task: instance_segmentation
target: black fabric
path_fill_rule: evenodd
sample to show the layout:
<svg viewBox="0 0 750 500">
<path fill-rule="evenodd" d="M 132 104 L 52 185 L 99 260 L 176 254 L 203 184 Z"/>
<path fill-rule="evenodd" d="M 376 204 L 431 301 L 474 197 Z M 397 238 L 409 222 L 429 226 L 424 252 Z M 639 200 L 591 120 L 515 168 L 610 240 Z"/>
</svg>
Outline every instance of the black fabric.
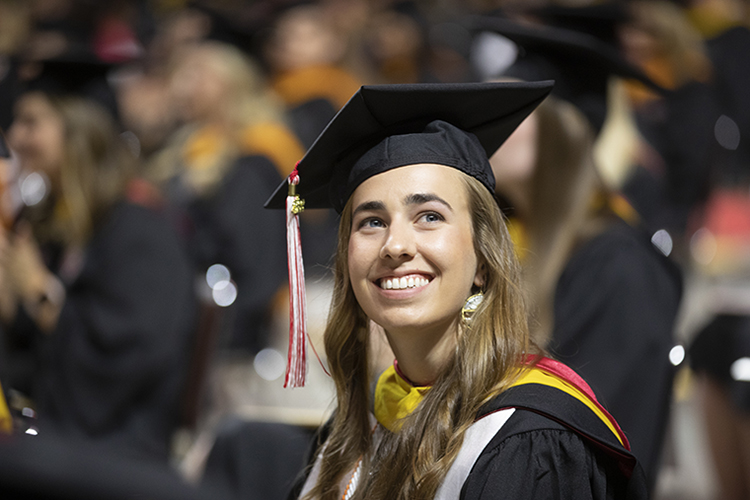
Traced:
<svg viewBox="0 0 750 500">
<path fill-rule="evenodd" d="M 272 163 L 264 156 L 249 156 L 238 159 L 221 181 L 217 190 L 208 196 L 187 201 L 187 206 L 180 207 L 179 196 L 171 196 L 178 211 L 184 209 L 190 228 L 186 233 L 186 243 L 196 266 L 202 274 L 210 266 L 217 263 L 226 265 L 237 288 L 237 300 L 225 310 L 229 331 L 222 342 L 222 346 L 255 353 L 267 346 L 271 324 L 271 305 L 275 294 L 286 279 L 286 246 L 284 213 L 263 211 L 263 202 L 267 194 L 280 180 L 280 176 Z"/>
<path fill-rule="evenodd" d="M 635 114 L 639 131 L 648 144 L 655 149 L 663 165 L 663 170 L 651 168 L 629 179 L 622 190 L 649 228 L 665 228 L 675 235 L 684 235 L 691 217 L 707 198 L 713 181 L 722 161 L 721 149 L 715 137 L 715 125 L 721 113 L 714 89 L 706 84 L 694 81 L 686 84 L 639 108 Z"/>
<path fill-rule="evenodd" d="M 648 498 L 647 487 L 643 471 L 634 456 L 623 447 L 605 424 L 581 402 L 556 388 L 535 384 L 524 384 L 509 389 L 483 406 L 477 414 L 478 419 L 500 409 L 513 408 L 517 409 L 480 454 L 462 488 L 460 498 L 464 500 L 485 500 L 501 498 L 524 499 L 550 499 L 642 500 Z M 317 451 L 327 435 L 327 429 L 323 428 L 320 436 L 313 440 L 312 452 L 308 457 L 308 467 L 301 472 L 288 498 L 294 500 L 298 497 L 317 455 Z"/>
<path fill-rule="evenodd" d="M 485 500 L 501 498 L 511 498 L 515 500 L 538 499 L 597 499 L 646 499 L 647 495 L 628 492 L 631 488 L 614 460 L 589 444 L 578 434 L 542 416 L 529 411 L 517 410 L 481 454 L 463 486 L 460 498 L 464 500 Z"/>
<path fill-rule="evenodd" d="M 565 267 L 558 282 L 554 303 L 554 330 L 549 348 L 553 355 L 576 371 L 588 382 L 600 401 L 622 426 L 652 485 L 656 475 L 669 412 L 674 369 L 669 360 L 669 351 L 674 346 L 673 331 L 682 291 L 681 276 L 676 266 L 654 248 L 646 234 L 618 220 L 602 233 L 578 248 Z"/>
<path fill-rule="evenodd" d="M 0 440 L 0 490 L 3 500 L 131 500 L 136 499 L 165 500 L 193 500 L 222 498 L 205 488 L 199 489 L 188 485 L 167 463 L 141 459 L 133 460 L 85 442 L 56 439 L 41 435 L 32 437 L 20 435 L 12 438 Z"/>
<path fill-rule="evenodd" d="M 424 129 L 411 134 L 393 135 L 386 138 L 369 150 L 353 164 L 346 180 L 333 179 L 336 184 L 344 184 L 348 187 L 342 199 L 348 199 L 359 184 L 377 174 L 399 167 L 420 163 L 431 163 L 453 167 L 479 180 L 494 195 L 495 178 L 484 149 L 475 136 L 460 130 L 449 123 L 439 120 L 435 120 L 427 125 Z"/>
<path fill-rule="evenodd" d="M 551 79 L 555 81 L 554 95 L 575 105 L 586 117 L 597 132 L 601 130 L 607 114 L 607 88 L 610 75 L 635 79 L 660 92 L 665 92 L 637 68 L 626 61 L 616 46 L 607 43 L 588 33 L 550 26 L 535 26 L 512 21 L 503 17 L 481 16 L 471 16 L 465 21 L 473 32 L 487 31 L 497 33 L 517 44 L 520 50 L 516 61 L 499 76 L 513 77 L 525 80 Z"/>
<path fill-rule="evenodd" d="M 223 494 L 223 498 L 249 500 L 281 500 L 285 498 L 298 472 L 303 465 L 312 431 L 297 426 L 266 422 L 250 422 L 232 418 L 222 423 L 217 433 L 217 437 L 206 462 L 206 466 L 202 479 L 202 483 Z"/>
<path fill-rule="evenodd" d="M 305 467 L 299 471 L 291 488 L 287 496 L 287 500 L 294 500 L 298 499 L 303 488 L 306 480 L 323 445 L 329 436 L 333 422 L 333 415 L 328 421 L 317 429 L 314 434 L 308 445 L 305 463 Z"/>
<path fill-rule="evenodd" d="M 441 120 L 476 136 L 484 149 L 486 157 L 491 156 L 515 129 L 549 93 L 552 87 L 552 81 L 521 83 L 419 84 L 362 86 L 328 125 L 298 164 L 299 178 L 297 193 L 305 200 L 306 208 L 334 208 L 340 213 L 355 185 L 349 184 L 349 173 L 353 166 L 366 152 L 389 136 L 420 132 L 432 121 Z M 287 182 L 282 182 L 266 203 L 267 208 L 284 209 L 288 189 Z M 366 179 L 357 176 L 358 183 Z"/>
<path fill-rule="evenodd" d="M 127 455 L 166 459 L 171 432 L 175 426 L 179 398 L 185 378 L 187 352 L 193 329 L 194 299 L 190 266 L 177 238 L 166 221 L 148 209 L 126 203 L 117 205 L 88 245 L 83 267 L 77 279 L 69 288 L 57 327 L 45 342 L 41 366 L 43 370 L 35 393 L 42 433 L 55 431 L 62 435 L 90 439 L 114 447 Z"/>
<path fill-rule="evenodd" d="M 0 158 L 9 158 L 10 156 L 10 150 L 7 145 L 5 139 L 5 138 L 1 128 L 0 131 Z"/>
<path fill-rule="evenodd" d="M 626 6 L 617 0 L 605 1 L 590 5 L 574 6 L 551 4 L 533 10 L 533 15 L 541 19 L 546 24 L 575 31 L 587 33 L 606 43 L 615 46 L 619 44 L 618 28 L 630 19 Z"/>
<path fill-rule="evenodd" d="M 750 183 L 750 115 L 747 111 L 750 107 L 750 89 L 748 85 L 750 78 L 750 28 L 739 26 L 730 29 L 710 40 L 706 44 L 713 66 L 713 83 L 722 113 L 734 121 L 737 127 L 739 141 L 735 150 L 725 150 L 722 164 L 721 181 L 727 183 Z"/>
<path fill-rule="evenodd" d="M 13 109 L 16 101 L 22 90 L 22 84 L 18 73 L 19 67 L 19 63 L 17 59 L 0 53 L 0 133 L 10 127 L 13 121 Z M 0 158 L 2 154 L 0 151 Z"/>
<path fill-rule="evenodd" d="M 505 408 L 518 408 L 533 412 L 573 430 L 590 441 L 595 446 L 601 449 L 607 454 L 621 462 L 623 471 L 629 476 L 636 467 L 636 460 L 629 451 L 623 447 L 605 423 L 579 401 L 573 397 L 553 387 L 533 383 L 512 387 L 485 405 L 479 412 L 479 418 L 492 412 Z M 506 436 L 503 426 L 500 432 L 500 436 Z"/>
<path fill-rule="evenodd" d="M 328 99 L 322 98 L 317 98 L 302 103 L 293 107 L 288 110 L 289 121 L 292 129 L 302 145 L 306 149 L 310 147 L 318 136 L 325 128 L 327 124 L 331 121 L 336 114 L 336 107 Z"/>
</svg>

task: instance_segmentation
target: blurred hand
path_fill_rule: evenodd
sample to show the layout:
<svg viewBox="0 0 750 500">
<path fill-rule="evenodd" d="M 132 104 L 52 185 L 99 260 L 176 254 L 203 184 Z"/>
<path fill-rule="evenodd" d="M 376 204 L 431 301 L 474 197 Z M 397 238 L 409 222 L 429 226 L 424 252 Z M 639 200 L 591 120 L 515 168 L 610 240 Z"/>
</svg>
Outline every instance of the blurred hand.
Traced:
<svg viewBox="0 0 750 500">
<path fill-rule="evenodd" d="M 31 227 L 27 224 L 19 224 L 16 232 L 8 242 L 6 252 L 7 256 L 3 257 L 5 278 L 10 288 L 18 298 L 24 301 L 34 300 L 45 292 L 50 273 L 44 262 L 37 244 L 33 237 Z"/>
<path fill-rule="evenodd" d="M 0 295 L 0 314 L 5 322 L 11 321 L 20 303 L 42 331 L 48 333 L 52 332 L 57 322 L 65 297 L 65 289 L 59 279 L 46 267 L 30 226 L 25 223 L 21 223 L 14 234 L 5 233 L 0 242 L 0 281 L 2 288 Z"/>
</svg>

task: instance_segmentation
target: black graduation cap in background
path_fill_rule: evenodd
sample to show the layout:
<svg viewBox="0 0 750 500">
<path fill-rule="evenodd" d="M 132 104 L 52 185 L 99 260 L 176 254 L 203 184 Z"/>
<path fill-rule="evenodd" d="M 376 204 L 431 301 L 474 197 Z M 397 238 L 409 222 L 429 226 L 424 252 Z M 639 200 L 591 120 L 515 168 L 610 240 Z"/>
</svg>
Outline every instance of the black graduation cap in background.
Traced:
<svg viewBox="0 0 750 500">
<path fill-rule="evenodd" d="M 618 44 L 617 28 L 628 21 L 630 17 L 626 6 L 623 2 L 618 0 L 582 6 L 569 6 L 553 4 L 534 9 L 530 13 L 542 20 L 544 24 L 591 35 L 606 43 L 614 46 Z"/>
<path fill-rule="evenodd" d="M 518 78 L 524 80 L 554 79 L 556 83 L 553 94 L 572 103 L 586 116 L 596 132 L 600 131 L 606 118 L 608 84 L 610 76 L 617 76 L 627 79 L 634 79 L 661 93 L 667 92 L 651 80 L 639 69 L 624 59 L 615 45 L 609 44 L 590 34 L 556 27 L 524 24 L 499 17 L 473 16 L 466 19 L 467 26 L 475 33 L 492 32 L 511 40 L 519 47 L 519 54 L 516 60 L 501 76 Z"/>
<path fill-rule="evenodd" d="M 119 118 L 116 95 L 108 80 L 108 76 L 117 66 L 111 63 L 104 62 L 97 58 L 93 52 L 85 48 L 72 48 L 61 54 L 47 59 L 26 63 L 35 66 L 36 72 L 24 85 L 24 91 L 40 91 L 52 95 L 75 95 L 92 100 L 105 107 L 115 118 Z"/>
<path fill-rule="evenodd" d="M 552 90 L 553 82 L 503 82 L 440 84 L 407 84 L 362 86 L 326 127 L 298 164 L 299 182 L 297 192 L 305 201 L 305 208 L 334 208 L 340 212 L 356 186 L 373 175 L 398 166 L 430 161 L 435 147 L 443 149 L 439 153 L 443 159 L 450 155 L 452 144 L 461 144 L 458 157 L 465 153 L 469 158 L 448 159 L 448 164 L 476 177 L 494 192 L 494 180 L 487 158 L 495 152 L 515 129 Z M 405 138 L 399 147 L 403 161 L 394 164 L 391 158 L 380 157 L 391 153 L 382 148 L 372 149 L 386 138 Z M 284 208 L 288 185 L 285 180 L 266 203 L 266 208 Z M 426 150 L 420 139 L 428 132 L 441 135 Z M 366 165 L 357 162 L 367 153 Z"/>
</svg>

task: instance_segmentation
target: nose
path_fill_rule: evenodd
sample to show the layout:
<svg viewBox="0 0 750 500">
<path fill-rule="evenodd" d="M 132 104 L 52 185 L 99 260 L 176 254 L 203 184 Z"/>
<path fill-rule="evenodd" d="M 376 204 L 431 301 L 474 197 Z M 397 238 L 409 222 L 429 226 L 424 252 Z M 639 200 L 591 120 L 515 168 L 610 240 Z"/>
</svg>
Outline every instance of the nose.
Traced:
<svg viewBox="0 0 750 500">
<path fill-rule="evenodd" d="M 416 252 L 416 242 L 414 232 L 408 223 L 395 220 L 392 220 L 388 229 L 388 233 L 385 241 L 381 249 L 380 258 L 389 258 L 397 260 L 402 259 L 408 259 L 414 256 Z"/>
</svg>

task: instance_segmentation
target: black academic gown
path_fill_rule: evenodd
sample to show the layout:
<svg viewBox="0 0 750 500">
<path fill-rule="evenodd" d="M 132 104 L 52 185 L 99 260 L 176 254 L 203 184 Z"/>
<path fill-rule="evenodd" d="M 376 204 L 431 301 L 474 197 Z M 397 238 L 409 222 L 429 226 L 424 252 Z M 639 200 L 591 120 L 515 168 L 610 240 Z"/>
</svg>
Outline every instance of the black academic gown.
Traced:
<svg viewBox="0 0 750 500">
<path fill-rule="evenodd" d="M 727 123 L 725 147 L 721 151 L 721 171 L 717 181 L 724 183 L 750 183 L 750 89 L 748 85 L 750 78 L 750 29 L 739 26 L 727 30 L 706 43 L 714 69 L 712 82 L 715 89 L 721 112 L 734 123 L 735 130 Z"/>
<path fill-rule="evenodd" d="M 663 163 L 660 169 L 637 168 L 622 189 L 649 227 L 665 228 L 674 234 L 683 235 L 688 228 L 690 217 L 705 201 L 709 193 L 709 188 L 721 158 L 719 154 L 720 148 L 715 137 L 715 126 L 721 113 L 715 90 L 710 84 L 692 81 L 672 91 L 637 112 L 636 118 L 639 131 L 646 141 L 658 154 Z"/>
<path fill-rule="evenodd" d="M 190 222 L 190 230 L 187 235 L 187 245 L 196 267 L 203 272 L 210 266 L 217 263 L 227 266 L 237 287 L 237 299 L 225 312 L 229 329 L 224 345 L 234 349 L 256 352 L 267 346 L 271 320 L 271 306 L 276 293 L 285 281 L 286 265 L 285 216 L 284 211 L 263 209 L 263 204 L 281 180 L 276 167 L 265 157 L 256 155 L 239 158 L 228 171 L 215 191 L 208 196 L 189 200 L 183 208 Z"/>
<path fill-rule="evenodd" d="M 549 348 L 553 355 L 579 373 L 590 385 L 601 402 L 617 420 L 630 440 L 633 452 L 641 462 L 651 485 L 655 481 L 669 410 L 674 369 L 669 360 L 670 349 L 674 346 L 673 328 L 681 297 L 681 277 L 675 265 L 655 249 L 646 234 L 618 219 L 602 233 L 585 243 L 576 250 L 564 269 L 558 282 L 554 303 L 554 331 Z"/>
<path fill-rule="evenodd" d="M 475 463 L 462 488 L 460 500 L 487 500 L 501 498 L 511 498 L 515 500 L 550 499 L 634 500 L 648 498 L 646 482 L 642 469 L 633 455 L 621 445 L 603 422 L 582 406 L 581 402 L 557 389 L 536 384 L 527 384 L 511 388 L 485 405 L 479 412 L 478 418 L 503 408 L 517 408 L 513 414 L 484 449 Z"/>
<path fill-rule="evenodd" d="M 166 459 L 171 432 L 176 427 L 178 403 L 183 388 L 189 345 L 192 337 L 194 310 L 192 276 L 186 255 L 168 223 L 149 209 L 123 202 L 115 206 L 96 232 L 87 248 L 81 272 L 68 289 L 66 300 L 55 331 L 42 339 L 42 370 L 34 397 L 38 405 L 41 433 L 52 432 L 68 437 L 80 437 L 118 450 L 127 455 Z"/>
<path fill-rule="evenodd" d="M 584 404 L 583 400 L 556 388 L 536 383 L 524 383 L 510 388 L 484 405 L 477 414 L 477 421 L 498 411 L 513 408 L 514 412 L 479 453 L 463 483 L 458 499 L 463 500 L 494 500 L 500 498 L 523 500 L 557 499 L 562 500 L 644 500 L 648 498 L 647 486 L 643 470 L 635 457 L 619 441 L 607 424 Z M 327 439 L 328 426 L 324 426 L 314 440 L 308 459 L 309 466 L 300 475 L 290 493 L 289 500 L 298 498 L 319 451 L 318 445 Z"/>
</svg>

